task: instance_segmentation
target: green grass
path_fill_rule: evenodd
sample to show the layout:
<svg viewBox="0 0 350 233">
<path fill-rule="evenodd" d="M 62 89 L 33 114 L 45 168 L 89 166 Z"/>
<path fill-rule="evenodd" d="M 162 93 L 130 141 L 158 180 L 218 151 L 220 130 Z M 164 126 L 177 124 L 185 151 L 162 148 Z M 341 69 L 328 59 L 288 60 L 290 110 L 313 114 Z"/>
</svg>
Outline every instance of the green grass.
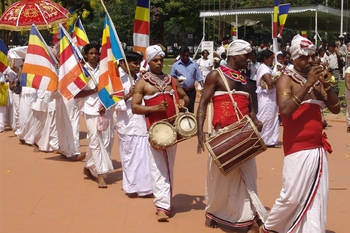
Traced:
<svg viewBox="0 0 350 233">
<path fill-rule="evenodd" d="M 163 73 L 168 74 L 170 73 L 171 67 L 175 59 L 176 58 L 164 58 L 163 71 Z"/>
</svg>

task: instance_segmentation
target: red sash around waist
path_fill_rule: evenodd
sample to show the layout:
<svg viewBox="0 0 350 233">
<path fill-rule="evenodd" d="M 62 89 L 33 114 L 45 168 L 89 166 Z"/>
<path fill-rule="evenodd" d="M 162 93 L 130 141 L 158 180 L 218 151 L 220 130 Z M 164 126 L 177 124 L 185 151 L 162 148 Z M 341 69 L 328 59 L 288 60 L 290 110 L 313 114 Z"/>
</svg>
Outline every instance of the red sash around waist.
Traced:
<svg viewBox="0 0 350 233">
<path fill-rule="evenodd" d="M 212 124 L 214 128 L 217 126 L 224 127 L 230 125 L 234 123 L 238 120 L 231 100 L 228 94 L 223 94 L 225 95 L 219 95 L 212 98 L 214 112 L 213 117 Z M 238 109 L 240 110 L 243 116 L 249 114 L 249 100 L 245 95 L 239 94 L 232 94 L 234 100 L 237 104 Z"/>
</svg>

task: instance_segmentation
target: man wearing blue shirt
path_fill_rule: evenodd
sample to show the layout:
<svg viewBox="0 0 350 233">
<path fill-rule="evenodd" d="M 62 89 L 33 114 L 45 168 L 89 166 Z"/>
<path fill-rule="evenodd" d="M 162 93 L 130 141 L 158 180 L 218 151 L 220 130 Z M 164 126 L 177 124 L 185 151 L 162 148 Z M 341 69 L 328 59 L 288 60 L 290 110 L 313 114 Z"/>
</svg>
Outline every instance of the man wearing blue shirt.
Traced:
<svg viewBox="0 0 350 233">
<path fill-rule="evenodd" d="M 197 81 L 203 88 L 204 86 L 203 78 L 199 68 L 197 64 L 193 60 L 189 58 L 189 48 L 186 46 L 182 46 L 180 49 L 180 59 L 173 64 L 170 73 L 170 75 L 177 79 L 183 89 L 189 97 L 190 103 L 187 108 L 190 112 L 194 113 L 194 105 L 196 97 L 195 81 Z"/>
</svg>

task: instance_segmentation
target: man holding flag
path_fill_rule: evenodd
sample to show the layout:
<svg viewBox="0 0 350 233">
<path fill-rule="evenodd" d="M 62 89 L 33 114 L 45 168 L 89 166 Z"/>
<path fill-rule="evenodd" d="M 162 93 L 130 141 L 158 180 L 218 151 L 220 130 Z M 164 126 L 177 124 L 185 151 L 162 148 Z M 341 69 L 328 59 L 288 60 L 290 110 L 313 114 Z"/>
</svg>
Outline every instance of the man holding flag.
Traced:
<svg viewBox="0 0 350 233">
<path fill-rule="evenodd" d="M 114 170 L 110 156 L 114 140 L 113 125 L 113 115 L 111 110 L 106 110 L 102 105 L 98 97 L 98 84 L 100 76 L 99 53 L 100 46 L 97 44 L 87 44 L 84 48 L 84 56 L 87 62 L 85 66 L 93 75 L 94 79 L 91 79 L 87 86 L 74 97 L 77 98 L 83 98 L 83 105 L 81 110 L 86 121 L 87 129 L 87 139 L 88 147 L 86 153 L 86 159 L 83 173 L 89 178 L 93 180 L 97 177 L 98 187 L 101 188 L 108 188 L 105 179 L 106 175 Z M 105 116 L 109 121 L 109 126 L 103 131 L 99 131 L 97 128 L 99 118 Z"/>
</svg>

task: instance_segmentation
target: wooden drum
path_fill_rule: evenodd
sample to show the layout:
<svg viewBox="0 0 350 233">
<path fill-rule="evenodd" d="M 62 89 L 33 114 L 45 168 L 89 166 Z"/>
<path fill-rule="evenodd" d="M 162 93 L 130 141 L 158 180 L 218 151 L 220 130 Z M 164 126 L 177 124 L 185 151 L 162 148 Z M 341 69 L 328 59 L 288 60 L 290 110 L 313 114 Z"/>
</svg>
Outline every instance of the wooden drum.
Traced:
<svg viewBox="0 0 350 233">
<path fill-rule="evenodd" d="M 232 170 L 241 164 L 250 159 L 254 157 L 260 153 L 266 150 L 267 148 L 258 131 L 251 119 L 247 116 L 244 116 L 241 120 L 231 125 L 219 130 L 216 134 L 212 136 L 205 142 L 205 146 L 206 146 L 213 159 L 223 174 L 226 175 Z"/>
</svg>

